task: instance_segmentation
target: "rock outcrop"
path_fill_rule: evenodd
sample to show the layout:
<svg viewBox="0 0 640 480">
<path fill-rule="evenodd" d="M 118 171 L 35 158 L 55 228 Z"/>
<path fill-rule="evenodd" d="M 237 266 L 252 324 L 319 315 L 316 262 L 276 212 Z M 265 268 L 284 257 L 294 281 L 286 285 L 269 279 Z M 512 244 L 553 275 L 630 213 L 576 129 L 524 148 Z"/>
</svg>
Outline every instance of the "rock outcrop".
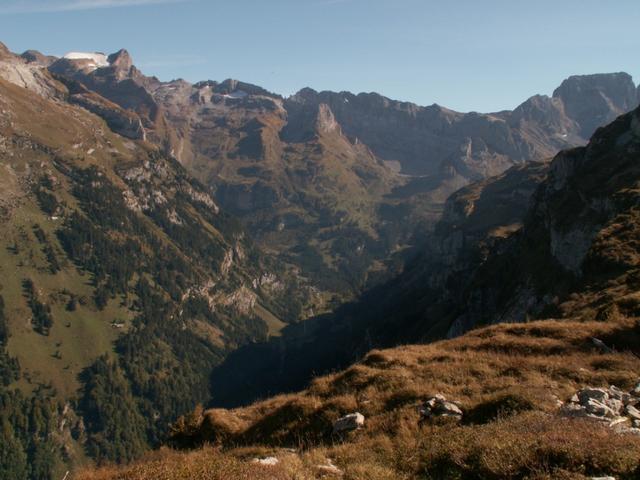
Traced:
<svg viewBox="0 0 640 480">
<path fill-rule="evenodd" d="M 459 420 L 463 417 L 463 411 L 458 403 L 447 400 L 445 396 L 439 394 L 429 399 L 420 407 L 419 411 L 422 421 L 432 420 L 438 418 L 451 418 Z"/>
<path fill-rule="evenodd" d="M 59 98 L 65 95 L 64 87 L 52 78 L 52 77 L 40 64 L 29 62 L 23 58 L 12 53 L 5 45 L 0 43 L 0 77 L 11 83 L 27 89 L 41 96 L 48 98 Z"/>
<path fill-rule="evenodd" d="M 567 402 L 563 404 L 560 410 L 562 414 L 574 417 L 583 417 L 605 422 L 610 426 L 621 432 L 640 434 L 640 411 L 638 407 L 640 403 L 640 397 L 635 390 L 626 392 L 614 386 L 606 388 L 587 387 L 580 390 Z"/>
</svg>

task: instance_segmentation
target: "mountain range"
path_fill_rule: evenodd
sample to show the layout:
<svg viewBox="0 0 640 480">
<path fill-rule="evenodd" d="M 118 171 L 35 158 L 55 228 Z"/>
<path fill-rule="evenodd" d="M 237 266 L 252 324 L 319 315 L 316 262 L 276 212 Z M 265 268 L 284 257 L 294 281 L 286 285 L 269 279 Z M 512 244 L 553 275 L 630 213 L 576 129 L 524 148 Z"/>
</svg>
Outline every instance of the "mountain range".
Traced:
<svg viewBox="0 0 640 480">
<path fill-rule="evenodd" d="M 373 94 L 318 92 L 306 88 L 287 99 L 242 81 L 166 82 L 142 74 L 124 49 L 111 55 L 76 52 L 57 59 L 32 50 L 16 56 L 0 43 L 0 220 L 3 224 L 0 253 L 0 387 L 2 438 L 0 472 L 18 478 L 61 478 L 69 465 L 130 461 L 165 441 L 170 424 L 199 404 L 237 407 L 272 394 L 304 388 L 315 375 L 347 367 L 375 348 L 458 337 L 482 325 L 543 319 L 622 323 L 635 316 L 637 158 L 637 110 L 640 94 L 628 73 L 570 76 L 550 97 L 535 95 L 513 110 L 487 114 L 455 112 L 436 105 L 423 107 Z M 264 435 L 238 437 L 240 428 L 229 437 L 238 444 L 269 443 Z M 349 414 L 353 401 L 330 411 Z M 269 403 L 252 407 L 270 415 Z M 339 396 L 330 390 L 312 395 Z M 349 380 L 344 388 L 359 388 Z"/>
<path fill-rule="evenodd" d="M 536 95 L 513 110 L 486 114 L 455 112 L 436 105 L 425 107 L 391 100 L 380 95 L 321 92 L 305 89 L 286 99 L 257 86 L 233 80 L 192 83 L 181 80 L 163 82 L 141 73 L 125 49 L 103 58 L 99 69 L 90 54 L 77 54 L 54 60 L 32 51 L 21 55 L 30 65 L 45 68 L 69 87 L 72 101 L 102 116 L 113 129 L 129 138 L 150 140 L 176 159 L 202 183 L 212 188 L 221 207 L 239 217 L 259 244 L 315 282 L 320 294 L 305 307 L 306 316 L 317 314 L 398 272 L 403 255 L 390 264 L 389 258 L 415 244 L 415 233 L 431 229 L 448 195 L 468 183 L 497 175 L 517 164 L 550 159 L 558 150 L 584 144 L 595 130 L 638 104 L 638 90 L 630 76 L 625 73 L 569 77 L 549 97 Z M 84 90 L 97 94 L 117 106 L 110 108 Z"/>
</svg>

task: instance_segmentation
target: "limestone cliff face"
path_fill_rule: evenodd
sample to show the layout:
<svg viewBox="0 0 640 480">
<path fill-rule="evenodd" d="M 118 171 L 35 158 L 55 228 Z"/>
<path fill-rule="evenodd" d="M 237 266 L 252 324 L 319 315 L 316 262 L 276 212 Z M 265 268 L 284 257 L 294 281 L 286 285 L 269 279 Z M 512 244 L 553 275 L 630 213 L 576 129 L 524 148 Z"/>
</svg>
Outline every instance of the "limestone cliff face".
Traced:
<svg viewBox="0 0 640 480">
<path fill-rule="evenodd" d="M 146 136 L 151 140 L 162 146 L 170 144 L 171 130 L 167 127 L 163 112 L 150 93 L 150 89 L 159 82 L 153 78 L 142 75 L 133 65 L 133 61 L 126 50 L 121 50 L 105 58 L 106 64 L 97 66 L 90 59 L 74 58 L 62 58 L 55 61 L 47 69 L 59 78 L 79 83 L 84 89 L 94 92 L 122 109 L 133 112 L 140 120 L 145 131 L 145 135 L 139 135 L 134 138 L 142 138 Z M 120 116 L 118 112 L 108 109 L 101 109 L 93 108 L 93 113 L 109 117 L 108 122 L 114 124 L 113 116 Z"/>
<path fill-rule="evenodd" d="M 12 54 L 4 44 L 0 43 L 0 77 L 11 83 L 22 87 L 32 91 L 37 94 L 49 98 L 60 97 L 66 94 L 64 87 L 52 78 L 52 77 L 43 66 L 36 63 L 30 62 L 19 56 Z"/>
<path fill-rule="evenodd" d="M 539 95 L 532 97 L 514 110 L 489 114 L 453 112 L 437 105 L 422 107 L 410 103 L 394 101 L 374 93 L 354 95 L 346 92 L 316 92 L 311 89 L 303 89 L 284 103 L 288 112 L 298 112 L 304 105 L 309 109 L 324 103 L 330 107 L 346 135 L 356 138 L 369 146 L 376 155 L 388 162 L 398 162 L 404 173 L 426 175 L 442 175 L 443 171 L 464 177 L 467 182 L 498 174 L 515 164 L 531 160 L 540 160 L 551 157 L 561 149 L 584 144 L 596 129 L 635 107 L 639 101 L 631 76 L 621 73 L 570 77 L 550 97 Z M 299 117 L 290 115 L 290 122 Z"/>
<path fill-rule="evenodd" d="M 551 163 L 548 176 L 535 193 L 522 230 L 503 252 L 490 252 L 489 260 L 476 271 L 466 298 L 466 305 L 450 329 L 450 335 L 456 335 L 476 325 L 504 321 L 521 321 L 537 316 L 550 309 L 559 317 L 570 311 L 570 293 L 580 292 L 580 297 L 597 306 L 614 279 L 634 274 L 640 264 L 640 254 L 636 241 L 630 240 L 640 232 L 640 218 L 637 211 L 637 195 L 640 176 L 640 108 L 621 117 L 595 133 L 588 146 L 562 152 Z"/>
<path fill-rule="evenodd" d="M 551 255 L 566 269 L 579 276 L 583 274 L 586 259 L 599 232 L 617 216 L 635 202 L 633 191 L 637 186 L 637 164 L 640 135 L 638 120 L 640 112 L 637 110 L 618 119 L 597 133 L 586 148 L 563 152 L 556 157 L 551 166 L 548 180 L 537 194 L 535 208 L 532 213 L 534 219 L 540 219 L 549 231 Z"/>
</svg>

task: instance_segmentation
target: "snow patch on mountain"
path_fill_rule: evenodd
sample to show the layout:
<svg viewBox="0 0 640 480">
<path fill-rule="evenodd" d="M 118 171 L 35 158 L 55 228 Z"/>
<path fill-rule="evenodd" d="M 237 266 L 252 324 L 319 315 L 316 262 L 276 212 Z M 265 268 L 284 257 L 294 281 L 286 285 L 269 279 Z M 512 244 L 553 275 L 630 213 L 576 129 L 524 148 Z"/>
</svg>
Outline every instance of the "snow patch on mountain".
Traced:
<svg viewBox="0 0 640 480">
<path fill-rule="evenodd" d="M 90 66 L 95 68 L 99 68 L 106 67 L 110 66 L 106 55 L 102 53 L 74 52 L 70 52 L 63 56 L 65 59 L 72 60 L 90 60 L 91 62 Z"/>
<path fill-rule="evenodd" d="M 237 90 L 233 92 L 232 93 L 223 95 L 223 97 L 233 99 L 242 99 L 247 97 L 248 93 L 244 91 L 240 90 Z"/>
</svg>

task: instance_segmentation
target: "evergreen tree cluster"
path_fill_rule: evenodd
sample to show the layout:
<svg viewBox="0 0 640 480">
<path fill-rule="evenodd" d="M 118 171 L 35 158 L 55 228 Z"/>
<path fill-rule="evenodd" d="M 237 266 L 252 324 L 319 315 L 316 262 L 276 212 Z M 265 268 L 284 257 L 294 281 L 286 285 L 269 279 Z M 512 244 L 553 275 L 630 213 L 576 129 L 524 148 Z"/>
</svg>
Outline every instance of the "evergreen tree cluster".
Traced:
<svg viewBox="0 0 640 480">
<path fill-rule="evenodd" d="M 50 306 L 39 301 L 37 292 L 34 284 L 31 279 L 25 279 L 23 282 L 23 289 L 28 301 L 28 304 L 32 312 L 32 323 L 35 330 L 42 335 L 48 336 L 53 324 L 53 318 Z"/>
<path fill-rule="evenodd" d="M 8 323 L 6 318 L 4 309 L 5 307 L 4 298 L 0 294 L 0 388 L 7 386 L 19 378 L 19 364 L 17 359 L 10 357 L 6 350 L 6 346 L 9 338 L 9 334 Z"/>
<path fill-rule="evenodd" d="M 59 470 L 63 460 L 59 443 L 55 440 L 54 433 L 57 429 L 58 413 L 58 405 L 44 389 L 39 389 L 31 396 L 27 397 L 19 391 L 6 389 L 0 386 L 0 478 L 4 479 L 27 480 L 54 480 L 54 473 Z"/>
<path fill-rule="evenodd" d="M 51 242 L 46 234 L 38 224 L 35 224 L 33 227 L 34 234 L 39 242 L 42 246 L 42 250 L 49 264 L 50 273 L 54 274 L 61 270 L 61 267 L 57 257 L 53 246 Z"/>
<path fill-rule="evenodd" d="M 57 428 L 58 406 L 44 389 L 38 388 L 31 396 L 26 396 L 18 390 L 8 389 L 7 386 L 20 378 L 20 370 L 17 360 L 9 356 L 6 350 L 6 345 L 9 335 L 4 309 L 4 299 L 0 295 L 0 478 L 15 480 L 53 480 L 55 471 L 62 461 L 60 449 L 52 434 Z"/>
</svg>

